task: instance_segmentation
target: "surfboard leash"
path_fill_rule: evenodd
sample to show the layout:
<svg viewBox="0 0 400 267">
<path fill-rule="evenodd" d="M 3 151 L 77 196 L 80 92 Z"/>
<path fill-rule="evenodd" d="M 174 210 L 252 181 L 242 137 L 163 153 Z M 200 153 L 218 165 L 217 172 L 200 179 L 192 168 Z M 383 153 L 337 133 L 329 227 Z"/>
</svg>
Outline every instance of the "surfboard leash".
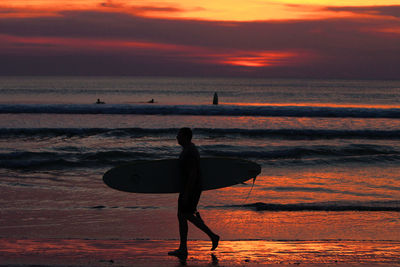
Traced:
<svg viewBox="0 0 400 267">
<path fill-rule="evenodd" d="M 253 180 L 252 186 L 249 192 L 248 193 L 247 197 L 246 198 L 241 206 L 242 206 L 243 208 L 246 203 L 248 199 L 249 198 L 252 191 L 255 183 L 256 177 L 254 177 Z"/>
</svg>

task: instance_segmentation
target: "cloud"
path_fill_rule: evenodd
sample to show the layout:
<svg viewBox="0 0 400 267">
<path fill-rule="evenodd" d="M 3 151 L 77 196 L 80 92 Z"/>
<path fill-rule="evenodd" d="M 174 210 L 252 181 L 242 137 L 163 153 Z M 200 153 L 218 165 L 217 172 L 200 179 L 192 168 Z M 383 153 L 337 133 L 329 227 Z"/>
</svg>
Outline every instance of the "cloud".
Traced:
<svg viewBox="0 0 400 267">
<path fill-rule="evenodd" d="M 359 78 L 399 78 L 400 58 L 399 35 L 386 33 L 375 29 L 399 29 L 400 22 L 392 19 L 374 18 L 307 20 L 264 22 L 221 22 L 146 18 L 122 13 L 111 12 L 65 11 L 56 17 L 20 18 L 0 18 L 0 42 L 2 48 L 0 52 L 0 60 L 15 67 L 18 61 L 25 69 L 41 58 L 38 70 L 45 70 L 48 62 L 48 69 L 51 73 L 52 57 L 58 57 L 61 65 L 66 64 L 60 72 L 68 70 L 68 64 L 86 66 L 86 74 L 101 73 L 140 75 L 152 75 L 152 70 L 150 66 L 154 63 L 154 74 L 177 75 L 238 75 L 264 77 L 322 77 Z M 0 74 L 10 74 L 12 68 L 1 67 Z M 80 74 L 85 73 L 85 68 L 71 68 L 70 72 L 76 71 Z M 52 46 L 40 50 L 40 44 Z M 12 53 L 16 62 L 10 62 Z M 98 61 L 106 62 L 102 65 L 97 65 Z M 18 73 L 18 67 L 12 70 Z M 80 63 L 72 63 L 73 59 Z M 24 65 L 23 61 L 30 62 Z M 121 64 L 127 69 L 122 69 Z"/>
<path fill-rule="evenodd" d="M 144 0 L 95 0 L 81 1 L 77 0 L 61 1 L 36 1 L 32 2 L 27 5 L 27 1 L 23 1 L 3 0 L 0 9 L 12 8 L 20 10 L 14 15 L 27 17 L 36 16 L 39 14 L 48 15 L 50 14 L 54 16 L 64 11 L 91 11 L 116 12 L 152 18 L 187 19 L 210 21 L 254 21 L 300 19 L 312 20 L 317 19 L 348 16 L 355 13 L 343 11 L 333 11 L 328 9 L 324 9 L 324 4 L 309 4 L 311 3 L 292 4 L 285 1 L 268 0 L 258 1 L 216 0 L 202 1 L 166 0 L 162 0 L 155 2 Z"/>
<path fill-rule="evenodd" d="M 346 11 L 358 14 L 364 14 L 376 16 L 388 16 L 398 18 L 400 18 L 400 5 L 395 5 L 397 6 L 375 6 L 345 7 L 346 6 L 340 7 L 327 7 L 324 9 L 337 12 L 343 11 Z"/>
<path fill-rule="evenodd" d="M 0 37 L 3 41 L 0 45 L 0 49 L 14 53 L 19 51 L 21 54 L 25 50 L 25 54 L 40 54 L 55 55 L 68 53 L 73 54 L 85 52 L 84 53 L 110 54 L 110 51 L 118 51 L 118 53 L 123 53 L 127 56 L 142 56 L 149 55 L 161 57 L 169 57 L 176 61 L 188 62 L 204 64 L 214 64 L 251 67 L 281 66 L 297 64 L 300 57 L 305 55 L 297 51 L 266 51 L 250 52 L 245 50 L 217 49 L 203 47 L 179 45 L 134 41 L 112 40 L 103 39 L 77 38 L 45 37 L 17 37 L 5 35 L 0 35 Z"/>
<path fill-rule="evenodd" d="M 138 15 L 145 15 L 149 13 L 161 13 L 165 12 L 168 13 L 183 12 L 187 11 L 187 10 L 173 6 L 162 6 L 140 5 L 129 5 L 122 2 L 118 2 L 111 0 L 110 0 L 100 3 L 101 8 L 102 7 L 115 9 L 119 9 L 118 11 L 122 12 L 124 11 L 128 13 L 132 13 Z"/>
<path fill-rule="evenodd" d="M 40 17 L 57 16 L 57 13 L 54 12 L 50 10 L 30 9 L 25 7 L 23 8 L 18 8 L 2 6 L 0 3 L 0 19 L 3 18 L 12 18 L 33 17 Z"/>
<path fill-rule="evenodd" d="M 0 14 L 6 14 L 15 13 L 19 10 L 16 9 L 8 8 L 2 8 L 4 9 L 0 9 Z"/>
<path fill-rule="evenodd" d="M 141 11 L 138 13 L 145 12 L 179 12 L 183 12 L 184 10 L 179 8 L 173 7 L 163 7 L 145 6 L 140 6 L 136 7 L 133 7 L 134 10 L 139 11 Z"/>
<path fill-rule="evenodd" d="M 246 50 L 309 49 L 321 51 L 336 49 L 361 49 L 366 48 L 380 50 L 397 44 L 389 39 L 377 39 L 364 29 L 374 27 L 387 27 L 400 26 L 400 22 L 367 19 L 363 20 L 340 19 L 309 21 L 255 22 L 237 22 L 233 25 L 230 23 L 183 20 L 153 19 L 117 13 L 95 12 L 62 12 L 60 17 L 32 18 L 18 18 L 0 19 L 0 34 L 6 34 L 16 36 L 65 37 L 74 38 L 85 38 L 117 40 L 136 40 L 181 45 Z"/>
<path fill-rule="evenodd" d="M 115 3 L 111 0 L 106 1 L 101 3 L 100 4 L 101 7 L 112 8 L 119 8 L 123 7 L 123 5 L 118 3 L 118 4 Z"/>
</svg>

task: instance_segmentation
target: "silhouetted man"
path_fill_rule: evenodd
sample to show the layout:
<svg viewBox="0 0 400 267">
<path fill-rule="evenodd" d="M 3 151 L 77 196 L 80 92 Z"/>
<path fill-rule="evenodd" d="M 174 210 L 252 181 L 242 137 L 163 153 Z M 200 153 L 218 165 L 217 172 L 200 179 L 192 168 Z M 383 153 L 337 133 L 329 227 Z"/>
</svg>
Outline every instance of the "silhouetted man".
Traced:
<svg viewBox="0 0 400 267">
<path fill-rule="evenodd" d="M 177 135 L 177 141 L 183 148 L 179 158 L 180 169 L 181 173 L 181 188 L 178 200 L 178 215 L 180 239 L 180 244 L 179 249 L 170 252 L 167 254 L 182 257 L 188 256 L 187 245 L 188 225 L 187 221 L 189 221 L 209 236 L 212 242 L 212 246 L 211 250 L 215 250 L 217 248 L 220 237 L 210 230 L 201 218 L 199 212 L 197 212 L 197 206 L 201 193 L 202 189 L 200 167 L 200 156 L 198 151 L 194 144 L 191 142 L 192 138 L 192 132 L 190 128 L 181 128 Z"/>
</svg>

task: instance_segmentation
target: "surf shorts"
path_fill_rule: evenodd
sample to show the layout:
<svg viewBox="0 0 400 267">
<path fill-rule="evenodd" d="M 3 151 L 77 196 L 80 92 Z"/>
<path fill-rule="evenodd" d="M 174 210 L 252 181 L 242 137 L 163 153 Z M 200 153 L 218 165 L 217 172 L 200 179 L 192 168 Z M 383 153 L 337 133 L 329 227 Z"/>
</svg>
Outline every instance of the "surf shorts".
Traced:
<svg viewBox="0 0 400 267">
<path fill-rule="evenodd" d="M 189 213 L 193 214 L 197 211 L 197 207 L 201 194 L 201 190 L 197 190 L 191 194 L 189 194 L 188 199 L 185 204 L 184 200 L 183 202 L 183 194 L 181 193 L 179 194 L 178 203 L 178 213 Z"/>
</svg>

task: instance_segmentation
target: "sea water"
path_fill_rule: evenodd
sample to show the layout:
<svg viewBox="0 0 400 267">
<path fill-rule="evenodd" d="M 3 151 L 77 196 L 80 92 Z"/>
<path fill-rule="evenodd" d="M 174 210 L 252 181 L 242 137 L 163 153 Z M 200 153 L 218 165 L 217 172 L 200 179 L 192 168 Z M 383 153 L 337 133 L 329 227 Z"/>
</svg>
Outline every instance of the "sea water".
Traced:
<svg viewBox="0 0 400 267">
<path fill-rule="evenodd" d="M 221 78 L 99 77 L 0 77 L 0 237 L 31 238 L 161 239 L 178 239 L 176 212 L 177 194 L 137 194 L 120 192 L 107 187 L 102 182 L 103 173 L 114 166 L 135 160 L 151 160 L 178 157 L 181 149 L 175 140 L 179 127 L 192 127 L 194 135 L 194 141 L 203 157 L 234 157 L 255 161 L 262 166 L 262 173 L 253 181 L 227 188 L 203 192 L 199 209 L 209 226 L 226 240 L 400 240 L 400 81 L 310 80 L 281 80 Z M 206 236 L 191 226 L 189 238 L 207 240 Z M 219 105 L 211 105 L 215 91 L 219 98 Z M 98 98 L 106 104 L 95 104 Z"/>
</svg>

